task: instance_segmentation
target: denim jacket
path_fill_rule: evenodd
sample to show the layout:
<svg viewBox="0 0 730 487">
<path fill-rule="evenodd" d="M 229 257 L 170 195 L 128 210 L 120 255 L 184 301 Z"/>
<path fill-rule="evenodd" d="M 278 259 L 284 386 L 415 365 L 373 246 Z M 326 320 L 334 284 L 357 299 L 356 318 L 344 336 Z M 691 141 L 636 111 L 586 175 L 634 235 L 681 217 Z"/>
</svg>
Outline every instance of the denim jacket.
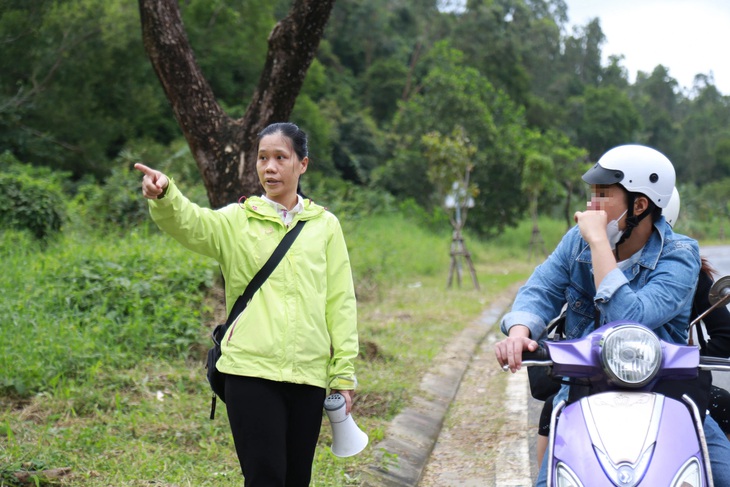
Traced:
<svg viewBox="0 0 730 487">
<path fill-rule="evenodd" d="M 544 339 L 545 326 L 560 313 L 567 303 L 565 329 L 566 337 L 570 339 L 581 337 L 593 330 L 597 318 L 600 325 L 617 320 L 628 320 L 641 323 L 654 330 L 661 339 L 676 343 L 686 343 L 693 299 L 701 265 L 698 243 L 694 240 L 674 232 L 662 217 L 654 225 L 654 230 L 637 260 L 625 270 L 615 269 L 606 276 L 596 292 L 589 245 L 581 236 L 577 225 L 567 232 L 552 254 L 538 267 L 518 292 L 510 312 L 502 318 L 501 327 L 505 335 L 513 325 L 525 325 L 530 329 L 531 337 L 536 340 Z"/>
</svg>

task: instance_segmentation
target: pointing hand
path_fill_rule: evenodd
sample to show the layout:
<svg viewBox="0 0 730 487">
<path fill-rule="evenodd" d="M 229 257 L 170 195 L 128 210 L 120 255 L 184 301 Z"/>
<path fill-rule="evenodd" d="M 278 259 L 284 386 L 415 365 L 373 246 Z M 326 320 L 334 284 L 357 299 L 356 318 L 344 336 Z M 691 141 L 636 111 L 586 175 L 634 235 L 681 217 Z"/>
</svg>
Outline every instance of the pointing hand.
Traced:
<svg viewBox="0 0 730 487">
<path fill-rule="evenodd" d="M 145 165 L 137 162 L 133 167 L 144 174 L 142 185 L 143 197 L 150 199 L 157 199 L 164 194 L 170 180 L 161 172 L 154 169 L 150 168 Z"/>
</svg>

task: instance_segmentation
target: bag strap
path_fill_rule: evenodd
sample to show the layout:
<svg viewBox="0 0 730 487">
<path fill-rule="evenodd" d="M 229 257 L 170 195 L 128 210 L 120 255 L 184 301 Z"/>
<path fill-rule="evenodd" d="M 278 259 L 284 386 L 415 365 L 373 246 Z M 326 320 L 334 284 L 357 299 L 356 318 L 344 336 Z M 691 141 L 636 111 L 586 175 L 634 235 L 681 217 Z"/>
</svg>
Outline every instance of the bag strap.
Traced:
<svg viewBox="0 0 730 487">
<path fill-rule="evenodd" d="M 243 310 L 256 292 L 271 274 L 288 250 L 300 232 L 306 222 L 305 220 L 300 220 L 291 230 L 287 232 L 265 264 L 256 274 L 248 284 L 245 290 L 237 299 L 226 321 L 225 328 L 227 329 L 235 319 Z"/>
<path fill-rule="evenodd" d="M 554 331 L 554 337 L 557 337 L 556 340 L 562 340 L 565 336 L 565 326 L 566 316 L 567 310 L 563 310 L 559 316 L 549 323 L 546 329 L 545 335 L 548 336 Z"/>
<path fill-rule="evenodd" d="M 292 229 L 287 232 L 265 264 L 256 274 L 251 280 L 242 294 L 237 299 L 231 311 L 223 328 L 223 336 L 234 320 L 245 308 L 247 304 L 256 292 L 271 274 L 291 246 L 293 242 L 301 231 L 306 221 L 301 219 Z M 216 406 L 216 394 L 212 393 L 210 420 L 214 419 Z"/>
</svg>

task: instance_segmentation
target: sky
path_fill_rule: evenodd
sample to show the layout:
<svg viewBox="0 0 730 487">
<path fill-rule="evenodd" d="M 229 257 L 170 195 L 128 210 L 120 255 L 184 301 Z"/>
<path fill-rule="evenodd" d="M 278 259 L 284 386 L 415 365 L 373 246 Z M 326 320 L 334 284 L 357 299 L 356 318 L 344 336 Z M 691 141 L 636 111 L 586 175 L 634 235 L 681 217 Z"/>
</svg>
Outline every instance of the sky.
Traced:
<svg viewBox="0 0 730 487">
<path fill-rule="evenodd" d="M 730 56 L 727 51 L 730 46 L 730 0 L 565 0 L 568 6 L 569 26 L 584 26 L 593 18 L 598 17 L 606 40 L 602 48 L 605 65 L 610 54 L 625 55 L 621 65 L 627 69 L 630 82 L 635 82 L 637 70 L 651 73 L 659 63 L 668 69 L 669 75 L 677 80 L 680 88 L 691 88 L 696 74 L 713 74 L 715 87 L 724 95 L 730 95 Z"/>
</svg>

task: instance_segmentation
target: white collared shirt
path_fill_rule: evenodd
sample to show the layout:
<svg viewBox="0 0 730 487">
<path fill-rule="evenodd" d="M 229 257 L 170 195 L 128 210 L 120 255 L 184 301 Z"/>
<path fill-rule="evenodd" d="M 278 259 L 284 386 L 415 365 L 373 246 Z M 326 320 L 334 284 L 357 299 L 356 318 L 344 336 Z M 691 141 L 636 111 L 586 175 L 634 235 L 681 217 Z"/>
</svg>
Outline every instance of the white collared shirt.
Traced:
<svg viewBox="0 0 730 487">
<path fill-rule="evenodd" d="M 303 210 L 303 199 L 301 195 L 297 194 L 297 203 L 290 211 L 284 206 L 268 198 L 264 194 L 260 197 L 270 204 L 277 212 L 282 219 L 283 223 L 287 226 L 291 223 L 295 215 Z"/>
</svg>

